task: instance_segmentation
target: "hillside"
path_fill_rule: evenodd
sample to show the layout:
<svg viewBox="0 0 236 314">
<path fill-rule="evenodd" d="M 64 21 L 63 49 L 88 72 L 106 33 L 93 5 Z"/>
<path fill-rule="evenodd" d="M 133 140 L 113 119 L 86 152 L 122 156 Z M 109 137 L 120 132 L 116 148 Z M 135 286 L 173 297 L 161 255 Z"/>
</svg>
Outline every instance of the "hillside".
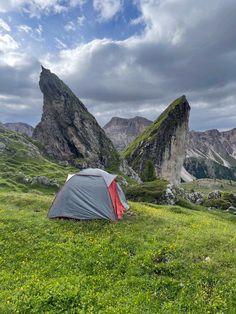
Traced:
<svg viewBox="0 0 236 314">
<path fill-rule="evenodd" d="M 48 159 L 43 153 L 43 148 L 37 141 L 33 140 L 26 136 L 9 130 L 0 126 L 0 190 L 17 191 L 21 191 L 25 192 L 33 190 L 42 191 L 49 193 L 57 191 L 60 185 L 65 181 L 67 174 L 71 172 L 73 173 L 77 171 L 77 170 L 65 163 L 59 164 Z"/>
<path fill-rule="evenodd" d="M 153 122 L 145 118 L 137 116 L 137 117 L 126 119 L 118 117 L 114 117 L 102 128 L 104 129 L 106 134 L 112 141 L 115 147 L 120 151 L 122 150 L 129 144 L 142 132 Z"/>
<path fill-rule="evenodd" d="M 236 257 L 235 244 L 236 222 L 235 217 L 223 213 L 194 211 L 174 206 L 151 206 L 140 203 L 131 203 L 132 216 L 126 218 L 118 223 L 112 223 L 105 221 L 93 221 L 83 222 L 64 220 L 50 221 L 45 217 L 53 197 L 31 193 L 8 193 L 0 192 L 0 206 L 1 228 L 0 239 L 1 243 L 0 312 L 5 313 L 121 313 L 139 314 L 146 313 L 233 313 L 236 306 Z"/>
<path fill-rule="evenodd" d="M 128 162 L 131 167 L 142 177 L 147 161 L 152 161 L 157 176 L 167 179 L 170 183 L 177 184 L 180 182 L 182 168 L 186 152 L 190 106 L 185 96 L 183 95 L 171 103 L 161 115 L 132 142 L 123 152 L 123 156 Z"/>
</svg>

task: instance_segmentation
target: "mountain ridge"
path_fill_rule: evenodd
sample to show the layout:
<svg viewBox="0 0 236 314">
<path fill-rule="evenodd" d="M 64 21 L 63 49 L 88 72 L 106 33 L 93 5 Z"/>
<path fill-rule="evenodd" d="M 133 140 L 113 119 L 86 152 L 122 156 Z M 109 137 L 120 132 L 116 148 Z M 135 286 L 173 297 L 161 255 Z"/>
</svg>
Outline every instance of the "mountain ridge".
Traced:
<svg viewBox="0 0 236 314">
<path fill-rule="evenodd" d="M 136 116 L 132 118 L 128 118 L 112 117 L 111 120 L 102 128 L 104 129 L 106 134 L 112 141 L 116 148 L 120 151 L 124 149 L 128 144 L 134 140 L 136 136 L 152 123 L 153 122 L 143 117 L 137 116 Z"/>
</svg>

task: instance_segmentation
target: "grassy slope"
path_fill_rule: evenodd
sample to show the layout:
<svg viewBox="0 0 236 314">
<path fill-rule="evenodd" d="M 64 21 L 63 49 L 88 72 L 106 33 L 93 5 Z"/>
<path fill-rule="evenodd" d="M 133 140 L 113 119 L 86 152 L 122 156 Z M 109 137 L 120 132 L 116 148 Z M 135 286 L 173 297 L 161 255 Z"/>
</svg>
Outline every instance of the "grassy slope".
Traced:
<svg viewBox="0 0 236 314">
<path fill-rule="evenodd" d="M 171 103 L 156 120 L 139 135 L 128 145 L 122 153 L 123 157 L 128 158 L 141 142 L 147 140 L 153 136 L 153 134 L 156 135 L 156 130 L 158 129 L 169 114 L 175 107 L 182 103 L 186 100 L 186 97 L 183 95 Z"/>
<path fill-rule="evenodd" d="M 190 191 L 192 190 L 204 193 L 204 194 L 208 194 L 212 191 L 215 190 L 219 190 L 225 192 L 233 193 L 236 194 L 236 182 L 234 181 L 225 180 L 213 179 L 199 179 L 201 180 L 197 180 L 190 182 L 186 183 L 182 183 L 181 185 L 185 190 Z"/>
<path fill-rule="evenodd" d="M 221 213 L 212 213 L 187 210 L 179 207 L 156 206 L 152 207 L 141 203 L 131 203 L 131 208 L 135 215 L 116 223 L 110 223 L 106 221 L 94 221 L 84 222 L 60 220 L 49 221 L 46 217 L 46 211 L 50 204 L 52 196 L 37 195 L 32 193 L 2 193 L 0 195 L 0 240 L 1 246 L 0 269 L 0 313 L 146 313 L 235 313 L 236 303 L 236 230 L 235 217 Z"/>
<path fill-rule="evenodd" d="M 54 162 L 47 159 L 41 154 L 41 150 L 37 148 L 39 144 L 26 136 L 20 134 L 0 127 L 0 142 L 4 143 L 6 147 L 0 154 L 0 190 L 19 191 L 27 192 L 33 189 L 47 193 L 51 193 L 57 190 L 55 187 L 32 186 L 31 184 L 26 184 L 20 181 L 20 174 L 26 175 L 28 177 L 41 176 L 45 176 L 52 179 L 56 179 L 59 184 L 64 183 L 68 173 L 73 173 L 78 171 L 75 167 L 59 165 Z"/>
</svg>

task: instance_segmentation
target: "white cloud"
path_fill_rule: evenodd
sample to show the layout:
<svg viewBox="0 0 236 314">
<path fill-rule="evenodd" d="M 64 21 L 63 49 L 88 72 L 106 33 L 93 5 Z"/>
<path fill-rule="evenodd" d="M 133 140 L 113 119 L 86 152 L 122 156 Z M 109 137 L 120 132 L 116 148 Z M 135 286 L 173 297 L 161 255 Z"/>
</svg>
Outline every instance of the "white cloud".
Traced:
<svg viewBox="0 0 236 314">
<path fill-rule="evenodd" d="M 7 32 L 11 32 L 11 28 L 4 20 L 0 18 L 0 29 L 2 29 Z"/>
<path fill-rule="evenodd" d="M 0 3 L 0 12 L 21 11 L 25 13 L 27 13 L 32 17 L 39 17 L 42 15 L 46 15 L 51 12 L 57 13 L 59 14 L 68 10 L 71 8 L 74 8 L 78 6 L 82 7 L 86 2 L 88 0 L 67 0 L 66 2 L 62 0 L 1 0 Z"/>
<path fill-rule="evenodd" d="M 69 3 L 70 6 L 73 7 L 80 6 L 82 8 L 84 4 L 85 4 L 87 0 L 70 0 Z"/>
<path fill-rule="evenodd" d="M 93 0 L 93 4 L 94 10 L 98 12 L 99 14 L 99 19 L 103 21 L 109 20 L 113 18 L 122 8 L 123 2 L 122 0 Z"/>
<path fill-rule="evenodd" d="M 86 19 L 85 16 L 79 16 L 75 22 L 73 21 L 69 21 L 64 27 L 64 29 L 68 32 L 72 31 L 76 31 L 78 28 L 83 26 L 85 22 Z"/>
<path fill-rule="evenodd" d="M 74 22 L 72 21 L 68 22 L 64 27 L 64 28 L 67 32 L 74 31 L 76 30 L 76 26 Z"/>
<path fill-rule="evenodd" d="M 68 48 L 66 44 L 56 37 L 55 36 L 55 40 L 57 44 L 58 45 L 56 45 L 58 49 L 67 49 Z"/>
<path fill-rule="evenodd" d="M 1 35 L 0 33 L 0 51 L 5 52 L 3 53 L 15 50 L 20 47 L 19 46 L 18 43 L 8 34 Z"/>
<path fill-rule="evenodd" d="M 42 14 L 47 14 L 50 12 L 60 13 L 66 10 L 67 8 L 63 5 L 61 0 L 1 0 L 0 5 L 0 12 L 18 11 L 22 11 L 29 14 L 32 17 L 38 17 Z"/>
<path fill-rule="evenodd" d="M 27 25 L 23 24 L 22 25 L 18 25 L 17 27 L 18 31 L 27 33 L 31 33 L 32 32 L 32 28 Z"/>
</svg>

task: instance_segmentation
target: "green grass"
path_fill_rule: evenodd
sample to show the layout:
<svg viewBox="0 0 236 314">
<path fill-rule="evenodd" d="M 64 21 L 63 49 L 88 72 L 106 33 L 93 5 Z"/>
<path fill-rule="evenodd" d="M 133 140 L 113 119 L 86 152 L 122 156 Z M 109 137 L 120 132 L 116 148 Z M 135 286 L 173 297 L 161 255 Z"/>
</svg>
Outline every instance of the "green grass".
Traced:
<svg viewBox="0 0 236 314">
<path fill-rule="evenodd" d="M 206 195 L 207 194 L 214 190 L 219 190 L 225 192 L 233 193 L 236 194 L 236 181 L 230 180 L 209 179 L 208 179 L 201 179 L 186 183 L 182 183 L 181 185 L 185 190 L 190 191 L 192 190 L 200 192 Z"/>
<path fill-rule="evenodd" d="M 19 179 L 24 175 L 30 178 L 37 176 L 45 176 L 51 179 L 55 179 L 59 185 L 62 185 L 66 178 L 68 173 L 74 173 L 78 171 L 76 168 L 68 165 L 61 165 L 47 158 L 42 152 L 43 152 L 42 148 L 38 142 L 31 139 L 26 136 L 20 134 L 0 127 L 0 142 L 5 144 L 6 148 L 0 154 L 0 191 L 19 191 L 26 192 L 35 189 L 49 194 L 53 193 L 58 189 L 55 187 L 46 187 L 41 185 L 33 186 L 29 183 L 24 183 Z"/>
<path fill-rule="evenodd" d="M 226 213 L 189 210 L 178 206 L 162 206 L 139 203 L 130 203 L 133 214 L 118 222 L 96 221 L 47 220 L 46 214 L 53 197 L 39 193 L 17 193 L 1 192 L 0 197 L 0 313 L 134 313 L 235 313 L 236 303 L 236 218 Z"/>
<path fill-rule="evenodd" d="M 123 157 L 128 159 L 132 153 L 138 146 L 140 144 L 144 141 L 149 140 L 154 136 L 156 135 L 156 131 L 161 125 L 165 120 L 171 111 L 176 107 L 185 101 L 186 101 L 186 97 L 183 95 L 171 103 L 155 121 L 148 127 L 129 144 L 122 153 Z"/>
</svg>

